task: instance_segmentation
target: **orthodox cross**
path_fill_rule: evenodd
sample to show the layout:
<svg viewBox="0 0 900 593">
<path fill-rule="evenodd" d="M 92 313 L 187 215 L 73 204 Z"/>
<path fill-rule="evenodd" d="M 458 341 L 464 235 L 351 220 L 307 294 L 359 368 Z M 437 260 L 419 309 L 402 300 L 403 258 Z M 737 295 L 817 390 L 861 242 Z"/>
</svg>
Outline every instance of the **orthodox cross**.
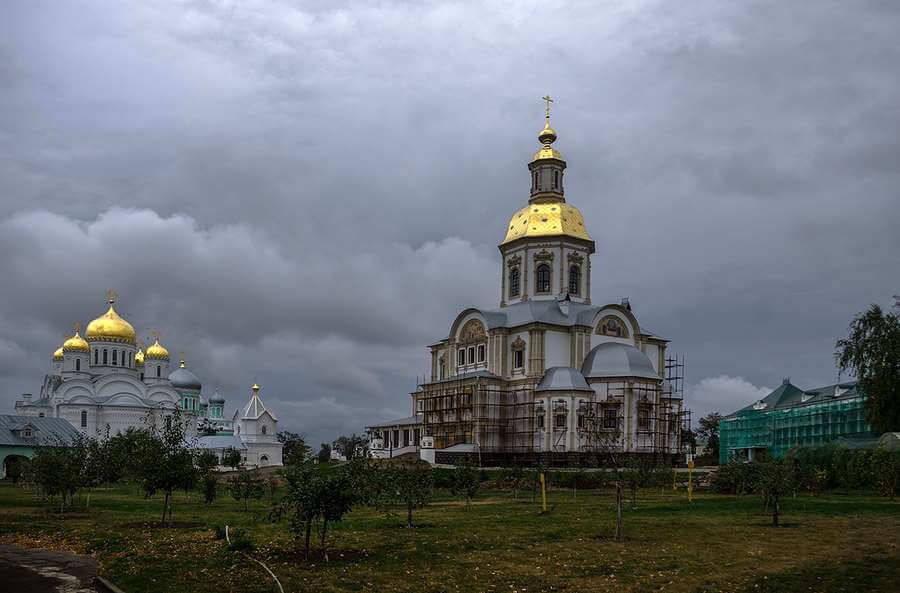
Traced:
<svg viewBox="0 0 900 593">
<path fill-rule="evenodd" d="M 160 338 L 160 332 L 157 330 L 155 329 L 151 331 L 151 334 L 154 338 L 156 342 L 158 342 Z"/>
<path fill-rule="evenodd" d="M 553 101 L 549 94 L 541 98 L 544 100 L 546 104 L 545 111 L 545 116 L 548 121 L 550 117 L 550 105 Z"/>
<path fill-rule="evenodd" d="M 81 328 L 81 324 L 79 322 L 75 322 L 72 327 L 74 332 L 77 333 L 79 332 Z"/>
<path fill-rule="evenodd" d="M 118 298 L 118 294 L 115 290 L 109 289 L 106 294 L 107 300 L 109 304 L 113 304 L 116 300 Z"/>
</svg>

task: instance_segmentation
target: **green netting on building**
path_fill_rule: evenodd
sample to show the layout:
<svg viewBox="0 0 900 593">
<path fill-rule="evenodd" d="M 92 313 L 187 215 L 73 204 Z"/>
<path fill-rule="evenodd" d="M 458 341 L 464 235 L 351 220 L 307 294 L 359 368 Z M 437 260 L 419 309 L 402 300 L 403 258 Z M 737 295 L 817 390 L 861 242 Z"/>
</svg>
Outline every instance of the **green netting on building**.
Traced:
<svg viewBox="0 0 900 593">
<path fill-rule="evenodd" d="M 779 458 L 795 447 L 821 446 L 842 437 L 857 438 L 873 436 L 863 414 L 863 396 L 856 391 L 854 383 L 835 385 L 808 391 L 802 391 L 786 382 L 781 387 L 759 402 L 722 419 L 720 423 L 720 463 L 724 463 L 733 458 L 751 459 L 764 449 L 771 456 Z"/>
</svg>

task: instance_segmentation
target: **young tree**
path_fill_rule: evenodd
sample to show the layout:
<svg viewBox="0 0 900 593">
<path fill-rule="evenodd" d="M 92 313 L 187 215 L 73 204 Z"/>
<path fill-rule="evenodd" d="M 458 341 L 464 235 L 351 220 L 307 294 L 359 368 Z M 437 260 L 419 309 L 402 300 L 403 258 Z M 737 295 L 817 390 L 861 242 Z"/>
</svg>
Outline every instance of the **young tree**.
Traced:
<svg viewBox="0 0 900 593">
<path fill-rule="evenodd" d="M 471 501 L 480 489 L 480 478 L 479 471 L 469 459 L 462 459 L 456 466 L 453 472 L 453 476 L 451 490 L 453 494 L 464 496 L 466 503 L 466 510 L 470 509 Z"/>
<path fill-rule="evenodd" d="M 85 464 L 90 439 L 79 435 L 71 442 L 54 444 L 57 446 L 41 446 L 36 449 L 31 461 L 31 473 L 33 481 L 40 487 L 44 495 L 50 499 L 51 503 L 55 497 L 59 496 L 60 504 L 60 512 L 72 506 L 74 496 L 85 483 Z"/>
<path fill-rule="evenodd" d="M 429 502 L 433 493 L 434 480 L 431 465 L 424 461 L 418 460 L 409 464 L 397 464 L 382 466 L 379 471 L 380 479 L 383 483 L 380 489 L 387 501 L 404 504 L 407 511 L 407 528 L 413 528 L 413 512 L 415 508 L 422 508 Z"/>
<path fill-rule="evenodd" d="M 615 540 L 620 543 L 623 539 L 623 509 L 624 501 L 622 468 L 625 460 L 622 441 L 622 423 L 623 419 L 616 408 L 613 414 L 607 415 L 608 410 L 607 409 L 594 410 L 585 417 L 585 424 L 587 431 L 588 447 L 594 451 L 599 466 L 608 469 L 609 477 L 615 488 L 616 525 Z"/>
<path fill-rule="evenodd" d="M 523 483 L 526 479 L 526 475 L 524 469 L 519 465 L 515 465 L 506 471 L 505 480 L 513 490 L 514 495 L 514 499 L 518 500 L 518 495 Z"/>
<path fill-rule="evenodd" d="M 795 488 L 794 472 L 790 462 L 782 460 L 759 463 L 756 486 L 763 497 L 765 503 L 771 503 L 773 526 L 778 527 L 781 512 L 780 503 L 783 496 Z"/>
<path fill-rule="evenodd" d="M 330 445 L 326 443 L 322 443 L 316 457 L 319 464 L 327 464 L 330 462 L 331 454 L 332 449 Z"/>
<path fill-rule="evenodd" d="M 217 488 L 218 482 L 216 474 L 216 468 L 218 464 L 217 456 L 212 451 L 205 451 L 197 455 L 196 460 L 200 487 L 204 496 L 205 501 L 208 505 L 213 502 L 217 494 Z"/>
<path fill-rule="evenodd" d="M 873 304 L 851 322 L 849 338 L 839 340 L 836 345 L 836 358 L 839 368 L 843 371 L 850 370 L 857 378 L 859 390 L 866 396 L 864 407 L 866 419 L 876 433 L 900 431 L 900 316 L 893 313 L 884 313 L 878 305 Z"/>
<path fill-rule="evenodd" d="M 284 466 L 301 464 L 308 458 L 311 453 L 311 449 L 306 443 L 303 435 L 288 431 L 279 431 L 276 435 L 276 439 L 283 444 L 282 457 Z"/>
<path fill-rule="evenodd" d="M 229 447 L 223 451 L 222 464 L 236 470 L 242 465 L 242 455 L 240 451 L 232 447 Z"/>
<path fill-rule="evenodd" d="M 235 500 L 244 502 L 245 511 L 249 511 L 249 499 L 260 499 L 264 493 L 264 481 L 255 471 L 245 469 L 240 471 L 229 480 L 229 489 Z"/>
<path fill-rule="evenodd" d="M 333 449 L 343 456 L 347 461 L 351 461 L 357 457 L 368 457 L 368 443 L 367 439 L 354 433 L 350 436 L 341 436 L 333 442 Z"/>
<path fill-rule="evenodd" d="M 180 411 L 176 411 L 162 421 L 162 426 L 158 427 L 155 423 L 149 421 L 146 438 L 140 439 L 140 448 L 138 452 L 139 466 L 138 471 L 143 489 L 150 497 L 160 490 L 164 495 L 164 503 L 161 521 L 165 522 L 167 514 L 171 521 L 171 495 L 177 488 L 192 489 L 196 478 L 193 453 L 186 439 L 185 430 L 185 423 Z"/>
</svg>

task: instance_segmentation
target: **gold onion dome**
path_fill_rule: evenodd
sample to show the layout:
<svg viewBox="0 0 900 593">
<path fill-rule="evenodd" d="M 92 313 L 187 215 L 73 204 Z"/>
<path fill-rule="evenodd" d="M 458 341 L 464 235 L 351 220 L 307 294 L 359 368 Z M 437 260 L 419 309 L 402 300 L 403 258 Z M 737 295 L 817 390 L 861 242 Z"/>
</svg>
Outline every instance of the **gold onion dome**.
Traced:
<svg viewBox="0 0 900 593">
<path fill-rule="evenodd" d="M 63 347 L 59 347 L 53 354 L 53 360 L 56 361 L 62 361 L 64 358 L 63 351 Z"/>
<path fill-rule="evenodd" d="M 137 353 L 136 353 L 134 358 L 136 366 L 143 366 L 144 364 L 144 353 L 143 349 L 139 349 Z"/>
<path fill-rule="evenodd" d="M 533 203 L 515 212 L 509 222 L 504 244 L 525 237 L 550 236 L 564 235 L 590 241 L 592 240 L 586 229 L 581 212 L 575 207 L 569 204 L 557 202 L 548 203 Z"/>
<path fill-rule="evenodd" d="M 146 359 L 169 360 L 169 352 L 165 347 L 161 345 L 157 337 L 153 345 L 147 348 L 143 358 Z"/>
<path fill-rule="evenodd" d="M 62 347 L 62 351 L 76 351 L 88 353 L 91 351 L 88 343 L 85 339 L 81 337 L 77 330 L 76 333 L 65 341 Z"/>
<path fill-rule="evenodd" d="M 99 340 L 122 341 L 135 344 L 136 334 L 134 328 L 130 323 L 118 315 L 113 306 L 115 299 L 115 293 L 111 291 L 108 294 L 109 309 L 105 314 L 95 319 L 88 324 L 86 330 L 86 336 L 88 340 Z"/>
</svg>

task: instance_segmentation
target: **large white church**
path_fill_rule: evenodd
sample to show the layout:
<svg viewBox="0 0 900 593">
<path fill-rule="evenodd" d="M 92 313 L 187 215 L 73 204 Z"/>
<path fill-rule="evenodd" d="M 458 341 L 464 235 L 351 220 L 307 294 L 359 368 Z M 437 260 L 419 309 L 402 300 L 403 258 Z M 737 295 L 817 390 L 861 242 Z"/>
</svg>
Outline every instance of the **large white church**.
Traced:
<svg viewBox="0 0 900 593">
<path fill-rule="evenodd" d="M 197 447 L 211 450 L 220 455 L 228 447 L 239 449 L 247 466 L 282 465 L 281 445 L 276 438 L 277 417 L 262 403 L 259 386 L 254 384 L 247 402 L 229 420 L 224 417 L 225 400 L 217 390 L 209 400 L 203 398 L 201 381 L 187 366 L 183 355 L 176 368 L 170 371 L 170 355 L 156 333 L 154 343 L 145 349 L 138 343 L 134 327 L 117 312 L 114 306 L 116 295 L 111 290 L 107 295 L 108 311 L 87 324 L 83 338 L 76 323 L 74 333 L 53 353 L 48 374 L 44 378 L 38 398 L 25 394 L 15 405 L 16 415 L 65 419 L 85 435 L 102 437 L 124 432 L 131 428 L 142 429 L 180 411 L 185 420 L 187 436 L 194 438 Z M 198 430 L 215 434 L 198 436 Z"/>
<path fill-rule="evenodd" d="M 680 385 L 680 363 L 667 355 L 669 340 L 641 325 L 628 303 L 593 304 L 591 269 L 595 246 L 580 210 L 566 201 L 564 177 L 567 162 L 553 145 L 558 135 L 550 125 L 549 100 L 548 96 L 545 125 L 537 137 L 541 146 L 529 161 L 530 187 L 528 203 L 511 215 L 500 244 L 499 308 L 465 308 L 454 317 L 447 334 L 430 345 L 430 377 L 411 394 L 409 416 L 366 427 L 374 457 L 418 455 L 430 461 L 452 463 L 462 455 L 476 456 L 482 464 L 535 463 L 578 465 L 596 463 L 599 451 L 613 451 L 631 456 L 653 456 L 677 463 L 686 451 L 682 436 L 689 425 L 689 412 L 683 409 Z"/>
</svg>

